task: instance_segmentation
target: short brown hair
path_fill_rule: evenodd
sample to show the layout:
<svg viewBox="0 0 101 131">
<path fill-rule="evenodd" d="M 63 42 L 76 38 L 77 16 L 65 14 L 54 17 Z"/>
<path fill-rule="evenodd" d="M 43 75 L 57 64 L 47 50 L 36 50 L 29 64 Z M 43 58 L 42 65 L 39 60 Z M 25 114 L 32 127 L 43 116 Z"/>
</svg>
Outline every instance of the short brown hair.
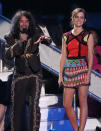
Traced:
<svg viewBox="0 0 101 131">
<path fill-rule="evenodd" d="M 80 12 L 82 12 L 83 13 L 85 18 L 86 18 L 86 11 L 82 8 L 77 8 L 72 11 L 71 20 L 71 26 L 73 27 L 74 24 L 73 23 L 72 19 Z"/>
<path fill-rule="evenodd" d="M 77 8 L 73 10 L 72 13 L 71 19 L 72 18 L 73 18 L 80 12 L 84 13 L 85 18 L 86 16 L 86 11 L 82 8 Z"/>
</svg>

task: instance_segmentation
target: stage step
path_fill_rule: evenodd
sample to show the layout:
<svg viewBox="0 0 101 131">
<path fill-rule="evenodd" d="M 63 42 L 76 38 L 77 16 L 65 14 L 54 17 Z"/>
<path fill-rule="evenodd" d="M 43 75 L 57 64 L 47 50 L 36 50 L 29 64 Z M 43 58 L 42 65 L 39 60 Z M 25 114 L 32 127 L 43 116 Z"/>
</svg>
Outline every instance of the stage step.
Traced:
<svg viewBox="0 0 101 131">
<path fill-rule="evenodd" d="M 46 96 L 41 96 L 40 100 L 41 116 L 40 131 L 48 131 L 46 130 L 50 129 L 51 123 L 53 123 L 53 127 L 57 130 L 55 131 L 73 131 L 71 124 L 66 115 L 66 113 L 63 107 L 63 99 L 62 95 L 44 95 Z M 97 127 L 101 127 L 101 120 L 96 118 L 88 118 L 87 121 L 85 128 L 85 130 L 83 131 L 96 131 L 96 127 L 99 126 Z M 78 114 L 79 112 L 79 107 L 78 109 Z M 79 119 L 78 122 L 79 124 Z"/>
<path fill-rule="evenodd" d="M 51 108 L 56 107 L 58 108 L 59 107 L 63 107 L 63 98 L 62 94 L 58 95 L 60 94 L 57 95 L 55 94 L 48 94 L 44 95 L 41 95 L 40 99 L 40 103 L 39 104 L 40 108 L 46 108 L 53 107 Z"/>
<path fill-rule="evenodd" d="M 55 131 L 73 131 L 72 127 L 69 121 L 70 120 L 61 120 L 59 121 L 53 121 L 53 128 L 57 130 Z M 51 128 L 51 121 L 44 121 L 42 122 L 41 120 L 40 126 L 40 130 L 38 131 L 49 131 L 47 130 Z"/>
<path fill-rule="evenodd" d="M 55 130 L 56 128 L 56 131 L 73 131 L 72 127 L 69 120 L 61 120 L 59 121 L 53 121 L 53 126 Z M 85 128 L 85 130 L 83 131 L 96 131 L 96 127 L 99 126 L 97 127 L 101 127 L 101 119 L 92 118 L 94 119 L 92 119 L 88 118 L 87 121 Z M 38 131 L 48 131 L 49 128 L 50 130 L 51 122 L 52 121 L 44 121 L 42 122 L 41 120 L 40 126 L 40 130 Z M 79 123 L 79 120 L 78 121 Z"/>
<path fill-rule="evenodd" d="M 48 131 L 49 128 L 50 130 L 51 124 L 52 122 L 53 124 L 53 128 L 57 129 L 55 130 L 58 131 L 73 131 L 72 127 L 69 120 L 68 119 L 66 115 L 66 113 L 63 107 L 62 99 L 62 95 L 46 95 L 44 96 L 45 95 L 41 96 L 40 101 L 41 117 L 40 126 L 40 130 L 38 131 Z M 83 131 L 95 131 L 97 126 L 100 127 L 101 127 L 101 119 L 92 118 L 88 118 L 87 121 L 85 128 L 85 130 Z M 10 122 L 10 113 L 8 109 L 7 116 L 9 117 L 6 117 L 7 120 L 5 124 L 6 127 L 9 126 Z M 79 119 L 78 122 L 79 124 Z M 8 129 L 7 131 L 9 131 Z"/>
<path fill-rule="evenodd" d="M 53 107 L 55 108 L 42 108 L 41 111 L 41 121 L 52 121 L 50 120 L 54 121 L 65 120 L 67 119 L 66 113 L 64 109 L 65 108 L 59 108 L 55 107 L 57 108 Z"/>
<path fill-rule="evenodd" d="M 58 120 L 62 120 L 67 119 L 65 111 L 63 107 L 62 99 L 62 95 L 44 95 L 46 96 L 41 96 L 40 100 L 40 104 L 39 104 L 41 111 L 41 121 L 50 121 L 53 120 L 51 121 Z"/>
</svg>

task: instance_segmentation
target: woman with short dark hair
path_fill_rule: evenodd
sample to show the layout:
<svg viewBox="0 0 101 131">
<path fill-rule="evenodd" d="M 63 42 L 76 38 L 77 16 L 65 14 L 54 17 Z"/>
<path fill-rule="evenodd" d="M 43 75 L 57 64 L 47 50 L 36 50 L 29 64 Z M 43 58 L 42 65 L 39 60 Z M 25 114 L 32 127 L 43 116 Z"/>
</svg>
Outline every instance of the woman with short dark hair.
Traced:
<svg viewBox="0 0 101 131">
<path fill-rule="evenodd" d="M 93 47 L 94 43 L 92 34 L 88 31 L 83 28 L 83 26 L 86 21 L 86 14 L 84 9 L 80 8 L 77 8 L 72 11 L 72 18 L 71 16 L 72 21 L 73 29 L 70 31 L 63 34 L 62 43 L 62 52 L 60 62 L 60 68 L 58 84 L 62 83 L 64 86 L 64 107 L 66 111 L 68 117 L 71 123 L 74 130 L 75 131 L 84 131 L 85 126 L 88 113 L 87 99 L 91 76 L 91 72 L 93 60 Z M 75 91 L 76 89 L 78 90 L 78 94 L 80 107 L 80 114 L 79 129 L 78 126 L 75 113 L 73 108 L 72 105 L 73 100 Z M 88 63 L 86 58 L 86 57 L 88 57 Z"/>
</svg>

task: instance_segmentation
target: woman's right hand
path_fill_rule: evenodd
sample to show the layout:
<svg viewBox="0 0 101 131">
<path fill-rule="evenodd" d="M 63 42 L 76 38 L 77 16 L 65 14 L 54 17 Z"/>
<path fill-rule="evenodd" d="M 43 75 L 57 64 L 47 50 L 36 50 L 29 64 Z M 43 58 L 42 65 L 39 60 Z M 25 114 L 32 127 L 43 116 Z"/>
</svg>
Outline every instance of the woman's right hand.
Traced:
<svg viewBox="0 0 101 131">
<path fill-rule="evenodd" d="M 59 86 L 62 82 L 63 85 L 63 77 L 61 76 L 59 76 L 58 82 Z"/>
</svg>

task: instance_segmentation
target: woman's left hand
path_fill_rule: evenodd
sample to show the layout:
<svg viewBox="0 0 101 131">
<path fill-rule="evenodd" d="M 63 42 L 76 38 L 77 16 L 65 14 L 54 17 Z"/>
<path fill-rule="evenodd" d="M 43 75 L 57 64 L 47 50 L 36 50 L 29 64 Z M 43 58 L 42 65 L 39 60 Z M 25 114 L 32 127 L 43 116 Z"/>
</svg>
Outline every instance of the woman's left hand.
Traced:
<svg viewBox="0 0 101 131">
<path fill-rule="evenodd" d="M 87 74 L 86 78 L 85 79 L 85 83 L 88 84 L 89 84 L 91 79 L 91 75 Z"/>
</svg>

